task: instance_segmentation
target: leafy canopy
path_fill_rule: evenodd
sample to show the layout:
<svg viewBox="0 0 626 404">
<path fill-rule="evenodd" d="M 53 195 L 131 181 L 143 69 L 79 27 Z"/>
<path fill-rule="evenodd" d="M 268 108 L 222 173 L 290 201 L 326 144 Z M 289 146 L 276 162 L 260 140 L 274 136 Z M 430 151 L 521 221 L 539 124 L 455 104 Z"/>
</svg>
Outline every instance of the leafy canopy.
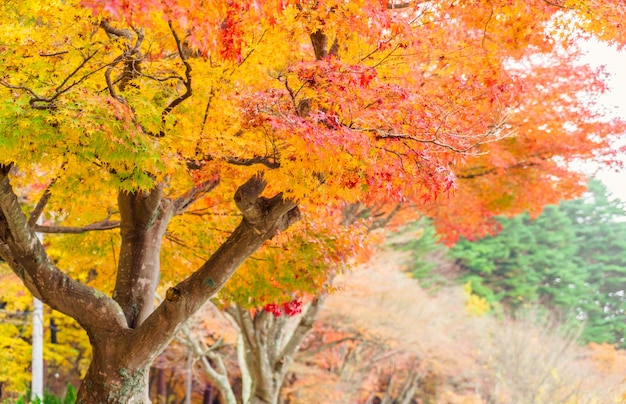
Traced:
<svg viewBox="0 0 626 404">
<path fill-rule="evenodd" d="M 269 196 L 278 192 L 297 200 L 306 218 L 291 235 L 281 235 L 270 243 L 278 249 L 250 265 L 225 293 L 225 297 L 259 302 L 287 299 L 291 288 L 309 292 L 324 284 L 324 276 L 293 267 L 338 247 L 362 242 L 362 238 L 337 229 L 337 214 L 345 202 L 375 205 L 412 202 L 435 219 L 437 227 L 451 243 L 460 236 L 493 230 L 493 215 L 526 210 L 537 212 L 544 204 L 581 191 L 578 175 L 569 170 L 568 163 L 583 158 L 610 159 L 613 136 L 624 129 L 623 121 L 603 119 L 593 100 L 606 89 L 602 72 L 574 63 L 579 54 L 574 41 L 592 35 L 623 45 L 619 3 L 495 1 L 390 3 L 378 1 L 161 1 L 87 1 L 3 2 L 0 53 L 3 68 L 0 113 L 0 164 L 16 163 L 19 171 L 13 185 L 33 206 L 48 185 L 52 196 L 48 206 L 54 221 L 70 228 L 119 219 L 116 192 L 146 190 L 162 182 L 166 196 L 176 196 L 205 181 L 220 181 L 218 189 L 195 203 L 193 213 L 173 218 L 163 253 L 164 282 L 180 279 L 220 245 L 236 221 L 231 194 L 254 173 L 263 172 Z M 111 291 L 118 235 L 107 233 L 51 238 L 49 242 L 58 249 L 58 262 L 77 278 L 88 279 L 87 266 L 103 276 L 93 285 Z M 288 259 L 280 276 L 271 278 L 281 248 Z"/>
<path fill-rule="evenodd" d="M 401 3 L 376 0 L 339 1 L 53 0 L 45 2 L 8 0 L 0 3 L 0 244 L 2 255 L 31 290 L 46 296 L 49 304 L 70 313 L 92 332 L 106 323 L 109 336 L 104 345 L 126 347 L 123 341 L 146 335 L 153 342 L 118 355 L 119 369 L 127 370 L 131 358 L 138 375 L 188 313 L 169 309 L 182 299 L 190 308 L 202 304 L 195 281 L 215 292 L 213 263 L 223 258 L 224 266 L 237 267 L 250 250 L 228 260 L 218 253 L 235 227 L 256 243 L 231 196 L 245 184 L 266 184 L 263 203 L 284 207 L 296 202 L 305 219 L 275 237 L 238 272 L 219 297 L 226 304 L 234 300 L 252 306 L 282 303 L 325 288 L 343 262 L 367 251 L 367 224 L 351 232 L 337 218 L 345 207 L 361 204 L 374 210 L 410 203 L 432 217 L 438 230 L 451 243 L 463 235 L 484 234 L 494 229 L 494 215 L 528 210 L 536 214 L 544 204 L 581 193 L 580 176 L 570 170 L 570 162 L 592 157 L 610 163 L 615 137 L 624 131 L 624 121 L 605 119 L 593 101 L 606 89 L 604 73 L 578 64 L 577 39 L 593 36 L 624 46 L 623 9 L 620 1 L 433 1 Z M 135 250 L 115 230 L 123 220 L 134 231 L 140 221 L 146 232 L 165 222 L 160 239 L 152 244 L 158 260 L 131 265 Z M 23 242 L 34 237 L 18 210 L 32 211 L 46 198 L 44 232 L 71 234 L 46 236 L 45 248 Z M 153 283 L 172 284 L 186 278 L 182 298 L 171 288 L 165 303 L 152 313 Z M 107 380 L 89 379 L 108 386 L 127 373 L 112 372 Z M 121 217 L 128 205 L 144 207 Z M 163 334 L 148 328 L 162 320 Z M 76 309 L 78 300 L 85 303 L 85 312 Z M 89 368 L 99 375 L 98 360 Z M 64 286 L 68 296 L 53 293 Z M 106 294 L 83 287 L 86 282 Z M 117 300 L 105 296 L 115 289 Z M 153 313 L 151 324 L 141 322 Z"/>
</svg>

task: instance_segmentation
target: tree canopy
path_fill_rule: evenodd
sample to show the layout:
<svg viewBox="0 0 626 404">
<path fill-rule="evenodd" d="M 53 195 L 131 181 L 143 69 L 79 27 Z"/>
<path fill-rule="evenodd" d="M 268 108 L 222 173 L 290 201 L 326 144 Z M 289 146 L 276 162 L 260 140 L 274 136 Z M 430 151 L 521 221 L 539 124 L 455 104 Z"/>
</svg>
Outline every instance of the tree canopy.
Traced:
<svg viewBox="0 0 626 404">
<path fill-rule="evenodd" d="M 476 1 L 464 2 L 311 1 L 63 1 L 39 2 L 2 2 L 0 131 L 0 255 L 29 289 L 51 307 L 76 319 L 90 336 L 94 359 L 78 397 L 84 401 L 128 402 L 143 399 L 147 366 L 172 338 L 181 323 L 224 286 L 236 269 L 261 247 L 265 246 L 233 280 L 219 298 L 263 305 L 324 288 L 343 257 L 354 253 L 365 232 L 341 227 L 339 211 L 355 204 L 375 209 L 410 203 L 434 217 L 436 226 L 451 243 L 460 236 L 493 230 L 495 214 L 527 210 L 537 213 L 544 204 L 580 193 L 580 176 L 570 169 L 570 162 L 588 158 L 611 162 L 615 137 L 624 131 L 624 121 L 606 119 L 594 101 L 606 88 L 603 71 L 575 63 L 579 55 L 575 41 L 592 36 L 624 46 L 621 2 Z M 153 296 L 159 283 L 168 288 L 163 302 L 155 309 Z M 53 233 L 42 246 L 34 232 Z M 36 224 L 43 211 L 44 224 Z"/>
</svg>

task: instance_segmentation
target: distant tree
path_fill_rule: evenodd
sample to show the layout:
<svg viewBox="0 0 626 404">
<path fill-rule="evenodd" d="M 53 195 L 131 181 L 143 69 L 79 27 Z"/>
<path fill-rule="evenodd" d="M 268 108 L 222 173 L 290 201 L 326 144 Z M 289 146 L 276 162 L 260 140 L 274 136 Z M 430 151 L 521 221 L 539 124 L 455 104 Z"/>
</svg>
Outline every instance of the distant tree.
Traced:
<svg viewBox="0 0 626 404">
<path fill-rule="evenodd" d="M 587 341 L 618 343 L 620 347 L 626 349 L 626 205 L 621 201 L 611 197 L 602 183 L 597 181 L 589 181 L 589 192 L 584 198 L 565 202 L 561 206 L 568 216 L 575 220 L 576 240 L 578 248 L 575 261 L 578 266 L 586 269 L 586 284 L 594 293 L 587 298 L 577 302 L 580 306 L 579 313 L 588 323 L 583 335 Z"/>
<path fill-rule="evenodd" d="M 389 243 L 394 249 L 410 252 L 410 257 L 405 264 L 406 271 L 410 273 L 412 277 L 418 279 L 423 287 L 427 288 L 435 285 L 441 282 L 442 278 L 434 271 L 440 262 L 433 258 L 433 254 L 440 253 L 444 254 L 447 250 L 440 242 L 440 238 L 437 234 L 431 220 L 425 217 L 408 224 L 399 229 L 397 233 L 389 239 Z"/>
<path fill-rule="evenodd" d="M 498 218 L 503 230 L 499 234 L 473 242 L 464 239 L 451 249 L 450 255 L 457 259 L 464 271 L 461 280 L 472 283 L 472 290 L 492 302 L 499 302 L 513 309 L 530 302 L 537 302 L 555 310 L 569 314 L 587 323 L 581 338 L 585 341 L 608 342 L 626 346 L 626 217 L 623 204 L 609 195 L 604 185 L 592 179 L 589 183 L 589 192 L 582 198 L 547 207 L 541 215 L 533 220 L 526 214 L 510 218 Z"/>
</svg>

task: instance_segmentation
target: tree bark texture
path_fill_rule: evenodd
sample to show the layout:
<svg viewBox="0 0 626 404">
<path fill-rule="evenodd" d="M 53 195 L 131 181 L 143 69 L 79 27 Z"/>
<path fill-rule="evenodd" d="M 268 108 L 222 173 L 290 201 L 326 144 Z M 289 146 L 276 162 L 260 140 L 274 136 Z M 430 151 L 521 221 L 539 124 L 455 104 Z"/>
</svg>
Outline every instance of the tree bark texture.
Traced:
<svg viewBox="0 0 626 404">
<path fill-rule="evenodd" d="M 162 183 L 148 191 L 120 192 L 118 201 L 121 217 L 120 230 L 122 238 L 116 282 L 112 297 L 74 280 L 55 266 L 29 224 L 9 181 L 11 166 L 0 165 L 0 258 L 6 261 L 33 294 L 54 309 L 72 317 L 87 331 L 93 350 L 93 358 L 78 395 L 78 403 L 149 403 L 148 388 L 149 366 L 169 343 L 184 322 L 221 288 L 245 259 L 253 253 L 268 239 L 300 218 L 295 202 L 283 198 L 281 193 L 269 199 L 260 196 L 266 185 L 261 176 L 255 176 L 239 187 L 235 195 L 235 201 L 242 214 L 242 220 L 229 237 L 206 262 L 186 279 L 169 289 L 163 302 L 154 309 L 154 295 L 160 275 L 159 257 L 162 239 L 172 216 L 182 212 L 196 199 L 215 187 L 218 181 L 200 184 L 178 198 L 165 198 Z"/>
</svg>

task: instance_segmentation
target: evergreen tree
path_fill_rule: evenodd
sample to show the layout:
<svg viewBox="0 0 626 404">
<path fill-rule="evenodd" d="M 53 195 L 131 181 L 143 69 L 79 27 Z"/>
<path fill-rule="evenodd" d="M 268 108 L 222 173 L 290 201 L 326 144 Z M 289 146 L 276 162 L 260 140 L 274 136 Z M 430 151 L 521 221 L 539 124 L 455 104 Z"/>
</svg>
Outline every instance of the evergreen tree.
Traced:
<svg viewBox="0 0 626 404">
<path fill-rule="evenodd" d="M 511 218 L 498 218 L 503 230 L 496 235 L 473 242 L 462 240 L 450 251 L 451 256 L 457 259 L 464 271 L 460 281 L 471 282 L 473 291 L 491 303 L 499 302 L 508 307 L 515 309 L 526 303 L 539 303 L 550 309 L 584 321 L 586 325 L 582 337 L 584 341 L 616 343 L 622 347 L 626 346 L 626 214 L 623 203 L 609 196 L 604 185 L 592 179 L 589 184 L 589 192 L 582 198 L 547 207 L 539 217 L 533 220 L 526 214 Z"/>
<path fill-rule="evenodd" d="M 585 198 L 569 201 L 562 204 L 562 208 L 568 216 L 575 220 L 576 240 L 578 249 L 575 259 L 576 264 L 586 269 L 586 285 L 592 292 L 579 301 L 579 317 L 584 318 L 588 324 L 583 336 L 586 340 L 598 342 L 615 342 L 624 347 L 626 343 L 626 212 L 623 202 L 610 197 L 604 185 L 597 181 L 589 181 L 589 192 Z"/>
</svg>

